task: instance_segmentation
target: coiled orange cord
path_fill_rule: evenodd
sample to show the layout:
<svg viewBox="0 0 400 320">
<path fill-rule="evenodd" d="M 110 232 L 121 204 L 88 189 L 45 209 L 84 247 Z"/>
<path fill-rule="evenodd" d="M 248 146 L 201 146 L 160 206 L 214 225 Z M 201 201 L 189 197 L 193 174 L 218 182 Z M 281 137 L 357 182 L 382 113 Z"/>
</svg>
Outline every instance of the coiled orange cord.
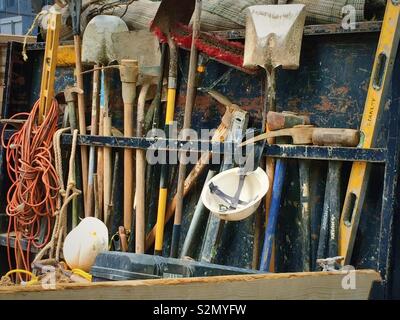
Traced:
<svg viewBox="0 0 400 320">
<path fill-rule="evenodd" d="M 22 268 L 30 271 L 30 247 L 42 248 L 49 240 L 52 226 L 52 217 L 57 213 L 57 199 L 59 188 L 59 179 L 53 165 L 52 144 L 53 136 L 57 129 L 58 113 L 58 103 L 54 99 L 42 124 L 38 125 L 37 121 L 39 108 L 39 99 L 33 107 L 31 113 L 21 113 L 14 115 L 11 119 L 20 118 L 26 118 L 24 125 L 12 135 L 6 145 L 4 141 L 5 124 L 2 134 L 2 145 L 6 149 L 7 171 L 12 184 L 7 194 L 7 205 L 6 212 L 9 217 L 8 232 L 8 241 L 7 252 L 10 270 L 12 268 L 10 242 L 10 234 L 13 230 L 16 236 L 14 250 L 17 268 Z M 42 217 L 47 220 L 45 235 L 43 242 L 38 244 L 38 239 L 42 232 Z M 24 255 L 20 241 L 23 238 L 27 240 L 26 254 Z"/>
</svg>

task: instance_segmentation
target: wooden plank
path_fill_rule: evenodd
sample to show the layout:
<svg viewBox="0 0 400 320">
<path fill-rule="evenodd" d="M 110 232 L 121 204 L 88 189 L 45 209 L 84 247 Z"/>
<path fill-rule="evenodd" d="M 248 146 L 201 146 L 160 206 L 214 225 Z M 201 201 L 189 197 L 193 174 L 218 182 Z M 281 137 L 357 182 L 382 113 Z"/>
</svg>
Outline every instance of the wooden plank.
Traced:
<svg viewBox="0 0 400 320">
<path fill-rule="evenodd" d="M 24 42 L 24 40 L 25 36 L 21 35 L 20 35 L 1 34 L 0 35 L 0 43 L 7 43 L 11 41 Z M 27 43 L 35 43 L 37 40 L 36 36 L 28 36 L 27 39 Z"/>
<path fill-rule="evenodd" d="M 54 289 L 44 289 L 40 286 L 20 287 L 6 287 L 0 288 L 0 300 L 5 299 L 9 300 L 20 299 L 90 299 L 162 299 L 205 299 L 209 300 L 234 299 L 244 300 L 283 299 L 298 299 L 302 300 L 313 299 L 321 300 L 330 299 L 368 299 L 373 282 L 380 281 L 380 275 L 374 270 L 359 270 L 353 272 L 355 289 L 343 289 L 342 282 L 349 273 L 343 272 L 320 272 L 231 276 L 224 276 L 204 278 L 198 278 L 143 280 L 114 282 L 100 282 L 88 284 L 57 284 Z"/>
</svg>

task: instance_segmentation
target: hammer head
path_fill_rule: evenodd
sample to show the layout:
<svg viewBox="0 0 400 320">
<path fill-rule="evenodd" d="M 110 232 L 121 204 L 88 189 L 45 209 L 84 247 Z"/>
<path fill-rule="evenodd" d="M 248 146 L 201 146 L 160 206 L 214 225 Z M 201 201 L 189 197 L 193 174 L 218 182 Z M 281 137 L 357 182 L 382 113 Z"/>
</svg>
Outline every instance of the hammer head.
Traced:
<svg viewBox="0 0 400 320">
<path fill-rule="evenodd" d="M 300 125 L 309 125 L 310 123 L 310 118 L 307 116 L 302 115 L 298 115 L 294 113 L 288 112 L 276 112 L 270 111 L 267 115 L 267 124 L 268 128 L 270 131 L 274 131 L 282 129 L 289 128 Z"/>
<path fill-rule="evenodd" d="M 70 102 L 74 102 L 74 93 L 77 94 L 83 94 L 83 90 L 77 87 L 67 86 L 64 91 L 64 93 L 65 99 L 67 103 Z"/>
</svg>

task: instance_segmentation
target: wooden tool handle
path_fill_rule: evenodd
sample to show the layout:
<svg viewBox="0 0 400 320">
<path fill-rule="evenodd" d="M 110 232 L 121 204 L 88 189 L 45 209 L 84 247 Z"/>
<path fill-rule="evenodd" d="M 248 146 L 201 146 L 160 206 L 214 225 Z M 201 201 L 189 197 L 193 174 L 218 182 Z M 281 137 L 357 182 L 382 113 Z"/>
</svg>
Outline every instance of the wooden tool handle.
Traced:
<svg viewBox="0 0 400 320">
<path fill-rule="evenodd" d="M 109 210 L 108 208 L 110 204 L 111 200 L 112 175 L 112 151 L 110 147 L 104 147 L 103 150 L 103 190 L 104 198 L 103 203 L 104 221 L 108 226 L 109 220 Z M 103 120 L 103 132 L 104 136 L 111 136 L 111 117 L 105 116 Z"/>
<path fill-rule="evenodd" d="M 134 188 L 133 190 L 134 182 L 134 174 L 133 170 L 134 164 L 134 160 L 133 155 L 134 153 L 132 149 L 125 149 L 124 152 L 124 226 L 126 230 L 130 231 L 131 227 L 132 220 L 133 206 L 133 200 Z M 131 105 L 125 105 L 124 120 L 126 123 L 132 121 L 133 112 L 128 110 L 132 110 L 133 106 Z M 124 131 L 124 136 L 129 137 L 133 136 L 133 131 L 128 124 Z"/>
<path fill-rule="evenodd" d="M 267 139 L 281 137 L 291 137 L 293 141 L 291 142 L 295 145 L 310 144 L 312 143 L 312 136 L 314 128 L 313 126 L 305 125 L 303 126 L 299 126 L 294 128 L 290 128 L 267 132 L 256 137 L 248 140 L 241 144 L 240 146 L 243 146 Z"/>
<path fill-rule="evenodd" d="M 91 145 L 89 155 L 89 166 L 87 192 L 86 212 L 88 216 L 93 216 L 94 210 L 94 182 L 95 158 L 95 147 Z M 93 72 L 93 85 L 92 98 L 91 121 L 91 135 L 98 135 L 98 111 L 97 113 L 99 98 L 99 77 L 100 73 L 98 69 Z"/>
<path fill-rule="evenodd" d="M 316 128 L 313 133 L 312 138 L 313 145 L 331 146 L 355 147 L 359 144 L 360 138 L 360 134 L 358 130 L 348 129 L 324 128 Z"/>
<path fill-rule="evenodd" d="M 128 250 L 128 244 L 127 235 L 126 231 L 124 227 L 120 226 L 118 230 L 118 232 L 120 240 L 121 251 L 123 252 L 127 252 Z"/>
<path fill-rule="evenodd" d="M 145 154 L 146 154 L 144 150 L 137 149 L 136 152 L 136 209 L 135 242 L 135 253 L 144 253 L 145 249 L 145 189 L 146 185 L 145 182 L 146 161 Z M 137 137 L 143 137 L 144 115 L 144 111 L 146 100 L 147 93 L 150 87 L 150 84 L 144 84 L 140 92 L 138 100 L 137 115 Z"/>
<path fill-rule="evenodd" d="M 133 137 L 133 105 L 136 95 L 136 84 L 138 77 L 138 61 L 134 60 L 121 60 L 120 73 L 122 85 L 122 94 L 124 105 L 124 137 Z M 133 205 L 133 193 L 134 177 L 133 170 L 134 162 L 132 149 L 125 149 L 124 154 L 124 228 L 129 232 L 131 228 Z"/>
</svg>

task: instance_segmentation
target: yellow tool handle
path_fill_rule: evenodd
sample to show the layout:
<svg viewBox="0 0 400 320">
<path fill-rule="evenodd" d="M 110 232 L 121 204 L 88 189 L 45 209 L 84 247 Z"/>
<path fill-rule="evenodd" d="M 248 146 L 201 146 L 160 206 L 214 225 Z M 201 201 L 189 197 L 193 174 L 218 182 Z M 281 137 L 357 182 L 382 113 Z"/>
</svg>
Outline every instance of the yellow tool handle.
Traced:
<svg viewBox="0 0 400 320">
<path fill-rule="evenodd" d="M 161 169 L 160 185 L 159 194 L 158 207 L 156 227 L 155 236 L 155 244 L 154 253 L 157 255 L 162 255 L 163 242 L 164 238 L 164 228 L 166 216 L 167 201 L 168 195 L 168 180 L 168 172 L 166 165 L 168 165 L 164 164 Z M 168 136 L 169 131 L 173 124 L 174 118 L 175 106 L 176 94 L 175 79 L 172 85 L 169 85 L 167 96 L 167 106 L 165 124 L 165 129 Z"/>
<path fill-rule="evenodd" d="M 162 254 L 164 232 L 165 216 L 167 200 L 168 192 L 167 188 L 161 188 L 159 192 L 158 210 L 157 217 L 156 229 L 155 244 L 155 254 L 160 255 Z"/>
<path fill-rule="evenodd" d="M 376 131 L 376 125 L 380 112 L 383 108 L 386 101 L 386 94 L 392 75 L 393 67 L 399 43 L 400 33 L 400 4 L 393 1 L 388 1 L 373 68 L 361 125 L 360 130 L 362 134 L 361 143 L 361 148 L 371 148 L 374 142 Z M 344 256 L 343 264 L 349 264 L 351 257 L 364 200 L 366 190 L 369 176 L 369 164 L 360 162 L 355 162 L 352 167 L 340 223 L 339 234 L 339 256 Z"/>
<path fill-rule="evenodd" d="M 176 97 L 176 89 L 174 88 L 169 88 L 167 92 L 167 100 L 166 117 L 165 124 L 168 125 L 172 125 L 174 118 L 175 103 Z"/>
<path fill-rule="evenodd" d="M 54 91 L 55 73 L 57 61 L 57 52 L 59 44 L 59 37 L 61 26 L 61 14 L 57 13 L 53 13 L 49 21 L 47 30 L 45 51 L 43 61 L 43 65 L 41 83 L 40 98 L 39 113 L 38 122 L 40 125 L 43 121 L 47 112 L 50 108 L 52 101 L 54 97 Z"/>
</svg>

